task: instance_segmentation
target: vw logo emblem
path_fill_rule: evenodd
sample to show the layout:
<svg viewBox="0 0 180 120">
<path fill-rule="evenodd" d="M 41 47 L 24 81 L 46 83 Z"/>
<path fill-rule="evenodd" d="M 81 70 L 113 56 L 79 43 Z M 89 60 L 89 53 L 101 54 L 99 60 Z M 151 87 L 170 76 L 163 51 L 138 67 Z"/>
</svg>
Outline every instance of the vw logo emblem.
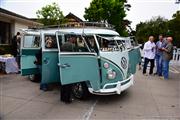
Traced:
<svg viewBox="0 0 180 120">
<path fill-rule="evenodd" d="M 121 65 L 123 69 L 126 69 L 127 67 L 127 59 L 124 57 L 122 57 L 121 60 Z"/>
</svg>

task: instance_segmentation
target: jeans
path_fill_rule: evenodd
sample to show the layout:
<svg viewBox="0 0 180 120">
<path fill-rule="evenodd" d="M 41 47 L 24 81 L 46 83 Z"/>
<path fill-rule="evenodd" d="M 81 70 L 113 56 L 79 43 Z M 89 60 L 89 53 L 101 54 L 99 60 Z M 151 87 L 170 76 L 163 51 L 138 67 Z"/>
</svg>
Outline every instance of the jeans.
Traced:
<svg viewBox="0 0 180 120">
<path fill-rule="evenodd" d="M 47 91 L 48 89 L 48 84 L 47 83 L 43 83 L 42 78 L 42 65 L 37 65 L 37 67 L 39 71 L 38 76 L 41 78 L 39 78 L 41 82 L 40 85 L 40 90 Z"/>
<path fill-rule="evenodd" d="M 163 60 L 163 73 L 164 79 L 168 79 L 169 77 L 169 62 L 171 61 L 167 60 Z"/>
<path fill-rule="evenodd" d="M 145 58 L 144 62 L 143 73 L 144 75 L 146 72 L 147 66 L 150 61 L 150 69 L 149 74 L 152 74 L 153 73 L 154 63 L 154 59 L 151 59 Z"/>
<path fill-rule="evenodd" d="M 162 55 L 156 55 L 155 60 L 156 58 L 156 65 L 157 69 L 156 73 L 160 76 L 162 76 Z"/>
</svg>

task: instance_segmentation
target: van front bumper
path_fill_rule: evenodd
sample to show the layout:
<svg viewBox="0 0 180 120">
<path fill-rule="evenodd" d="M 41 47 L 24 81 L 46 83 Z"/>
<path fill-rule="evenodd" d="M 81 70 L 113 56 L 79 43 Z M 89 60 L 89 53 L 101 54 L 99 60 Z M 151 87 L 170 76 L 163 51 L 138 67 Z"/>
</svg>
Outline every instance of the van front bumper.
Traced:
<svg viewBox="0 0 180 120">
<path fill-rule="evenodd" d="M 91 88 L 88 88 L 89 92 L 93 94 L 102 95 L 106 95 L 119 94 L 123 91 L 127 89 L 134 84 L 134 75 L 131 75 L 130 77 L 122 81 L 119 81 L 115 83 L 109 83 L 104 85 L 102 89 L 95 91 Z M 114 86 L 113 88 L 108 88 L 111 87 Z"/>
</svg>

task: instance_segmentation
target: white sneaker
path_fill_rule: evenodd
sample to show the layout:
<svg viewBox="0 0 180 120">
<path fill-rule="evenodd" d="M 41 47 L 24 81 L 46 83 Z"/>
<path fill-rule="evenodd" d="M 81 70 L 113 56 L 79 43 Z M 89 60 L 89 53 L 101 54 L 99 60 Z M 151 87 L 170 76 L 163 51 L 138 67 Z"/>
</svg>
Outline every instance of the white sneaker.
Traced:
<svg viewBox="0 0 180 120">
<path fill-rule="evenodd" d="M 142 75 L 149 76 L 147 75 L 149 74 L 145 73 Z"/>
<path fill-rule="evenodd" d="M 158 77 L 162 80 L 164 80 L 164 77 L 162 76 Z"/>
</svg>

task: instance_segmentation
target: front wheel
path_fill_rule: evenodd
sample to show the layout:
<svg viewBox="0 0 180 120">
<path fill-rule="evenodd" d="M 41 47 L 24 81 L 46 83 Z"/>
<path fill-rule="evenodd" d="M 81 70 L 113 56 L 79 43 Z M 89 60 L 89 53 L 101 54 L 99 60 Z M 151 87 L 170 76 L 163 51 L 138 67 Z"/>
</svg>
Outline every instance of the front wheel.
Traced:
<svg viewBox="0 0 180 120">
<path fill-rule="evenodd" d="M 74 96 L 75 97 L 82 100 L 87 99 L 89 95 L 89 92 L 87 86 L 85 82 L 79 82 L 81 83 L 77 83 L 73 84 L 72 88 L 72 92 Z"/>
</svg>

